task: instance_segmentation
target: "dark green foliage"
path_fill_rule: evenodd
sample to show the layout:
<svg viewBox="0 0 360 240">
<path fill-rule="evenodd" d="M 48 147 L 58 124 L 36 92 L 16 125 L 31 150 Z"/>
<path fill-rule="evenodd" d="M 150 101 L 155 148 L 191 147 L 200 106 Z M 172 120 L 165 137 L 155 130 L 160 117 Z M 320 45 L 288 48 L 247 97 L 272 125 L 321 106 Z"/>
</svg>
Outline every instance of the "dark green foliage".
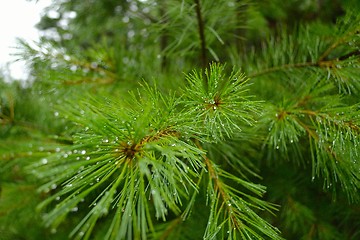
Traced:
<svg viewBox="0 0 360 240">
<path fill-rule="evenodd" d="M 360 183 L 360 26 L 359 5 L 357 1 L 239 1 L 186 0 L 108 1 L 55 1 L 37 26 L 45 33 L 53 32 L 57 35 L 47 35 L 36 45 L 19 40 L 19 58 L 27 61 L 31 70 L 28 85 L 0 82 L 0 239 L 279 239 L 358 239 L 360 235 L 359 189 Z"/>
</svg>

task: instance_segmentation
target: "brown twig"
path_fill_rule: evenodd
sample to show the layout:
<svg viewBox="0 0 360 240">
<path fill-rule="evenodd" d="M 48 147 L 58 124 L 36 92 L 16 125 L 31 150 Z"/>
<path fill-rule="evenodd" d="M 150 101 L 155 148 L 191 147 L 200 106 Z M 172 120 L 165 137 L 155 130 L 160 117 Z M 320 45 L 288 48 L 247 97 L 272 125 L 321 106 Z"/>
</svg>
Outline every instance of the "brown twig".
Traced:
<svg viewBox="0 0 360 240">
<path fill-rule="evenodd" d="M 320 62 L 324 60 L 324 59 L 328 57 L 331 52 L 332 51 L 340 45 L 345 42 L 346 42 L 349 37 L 359 32 L 359 31 L 357 28 L 356 30 L 351 32 L 340 38 L 336 41 L 329 47 L 328 47 L 320 57 L 318 61 Z"/>
<path fill-rule="evenodd" d="M 207 58 L 206 47 L 205 33 L 204 28 L 204 22 L 203 17 L 201 11 L 201 7 L 200 0 L 194 0 L 195 4 L 196 13 L 197 17 L 198 27 L 200 41 L 201 49 L 200 59 L 201 61 L 201 66 L 205 69 L 207 66 L 207 62 L 208 62 Z"/>
<path fill-rule="evenodd" d="M 268 68 L 258 72 L 253 73 L 248 75 L 248 77 L 252 78 L 256 77 L 270 73 L 279 71 L 287 69 L 302 68 L 307 67 L 316 66 L 320 65 L 318 63 L 310 62 L 305 62 L 301 63 L 287 64 L 284 65 L 273 67 Z"/>
<path fill-rule="evenodd" d="M 223 187 L 223 182 L 219 179 L 218 175 L 215 170 L 213 164 L 209 158 L 205 155 L 203 157 L 205 161 L 205 164 L 208 170 L 211 179 L 214 183 L 215 184 L 214 191 L 218 193 L 217 197 L 221 197 L 223 200 L 223 204 L 228 202 L 232 199 L 231 198 L 225 191 Z M 227 211 L 230 217 L 232 222 L 237 229 L 241 229 L 242 222 L 237 219 L 234 214 L 234 210 L 232 206 L 228 204 L 226 204 Z M 202 146 L 200 144 L 198 140 L 195 140 L 195 143 L 198 148 L 202 150 Z"/>
</svg>

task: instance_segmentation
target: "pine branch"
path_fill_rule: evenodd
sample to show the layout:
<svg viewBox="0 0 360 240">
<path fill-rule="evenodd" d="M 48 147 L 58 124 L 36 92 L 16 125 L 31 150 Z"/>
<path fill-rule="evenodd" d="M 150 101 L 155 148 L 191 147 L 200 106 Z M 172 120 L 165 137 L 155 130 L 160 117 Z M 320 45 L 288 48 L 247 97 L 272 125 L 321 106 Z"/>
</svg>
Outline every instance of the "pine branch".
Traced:
<svg viewBox="0 0 360 240">
<path fill-rule="evenodd" d="M 248 76 L 254 78 L 262 77 L 271 78 L 271 74 L 284 73 L 291 76 L 293 72 L 303 72 L 309 70 L 309 74 L 320 73 L 325 77 L 339 84 L 339 89 L 348 94 L 359 91 L 360 86 L 356 80 L 357 70 L 359 63 L 358 55 L 359 47 L 358 41 L 359 25 L 359 19 L 355 18 L 348 22 L 344 21 L 338 23 L 335 36 L 325 39 L 316 34 L 313 34 L 311 28 L 300 28 L 294 36 L 290 36 L 286 33 L 282 32 L 278 39 L 271 38 L 267 43 L 262 46 L 261 58 L 259 60 L 259 54 L 250 53 L 250 58 L 246 60 L 249 69 Z"/>
<path fill-rule="evenodd" d="M 358 148 L 360 143 L 358 139 L 359 133 L 359 119 L 358 114 L 359 110 L 357 105 L 346 107 L 341 106 L 341 100 L 340 96 L 325 95 L 334 87 L 319 80 L 319 82 L 305 87 L 307 90 L 300 89 L 304 97 L 299 97 L 297 102 L 285 103 L 282 108 L 272 108 L 264 119 L 270 127 L 268 136 L 266 140 L 267 144 L 274 150 L 279 150 L 286 155 L 289 150 L 288 146 L 299 149 L 300 139 L 305 135 L 309 141 L 310 153 L 312 160 L 312 178 L 321 177 L 324 181 L 324 189 L 328 189 L 332 188 L 335 192 L 335 183 L 340 182 L 350 201 L 358 201 L 359 199 L 356 193 L 359 185 L 359 177 L 356 158 L 360 154 Z"/>
<path fill-rule="evenodd" d="M 215 198 L 210 200 L 221 216 L 224 209 L 224 220 L 228 218 L 230 237 L 239 233 L 243 236 L 260 236 L 264 234 L 274 239 L 279 239 L 277 231 L 256 214 L 251 208 L 270 211 L 274 210 L 274 206 L 226 184 L 224 180 L 233 181 L 260 198 L 264 192 L 264 188 L 259 185 L 243 180 L 219 168 L 205 156 L 205 152 L 199 144 L 198 140 L 210 143 L 221 138 L 223 130 L 230 137 L 230 132 L 239 131 L 240 121 L 251 125 L 252 117 L 249 111 L 255 111 L 257 103 L 250 101 L 244 95 L 247 91 L 244 77 L 236 72 L 227 77 L 223 73 L 224 68 L 220 65 L 213 64 L 206 73 L 208 80 L 207 88 L 202 88 L 202 93 L 194 92 L 198 85 L 204 87 L 201 74 L 189 76 L 189 99 L 179 99 L 173 95 L 166 97 L 157 90 L 144 84 L 144 93 L 130 94 L 132 101 L 125 103 L 93 100 L 79 103 L 77 107 L 63 113 L 68 119 L 74 121 L 79 127 L 78 133 L 73 136 L 73 144 L 33 164 L 29 168 L 46 182 L 39 190 L 46 193 L 52 190 L 56 192 L 39 205 L 40 211 L 56 203 L 56 207 L 44 215 L 44 222 L 55 229 L 66 219 L 70 212 L 75 212 L 86 203 L 91 205 L 89 211 L 72 231 L 70 235 L 76 239 L 90 239 L 95 226 L 105 216 L 112 217 L 112 222 L 108 228 L 105 239 L 113 239 L 130 237 L 146 239 L 149 232 L 155 232 L 152 211 L 156 219 L 166 221 L 170 211 L 175 215 L 186 219 L 192 211 L 206 168 L 210 175 L 208 190 Z M 203 131 L 203 124 L 196 123 L 203 120 L 204 114 L 211 114 L 217 110 L 219 115 L 207 125 L 213 134 L 209 135 Z M 203 102 L 201 94 L 212 98 L 215 102 Z M 205 237 L 214 236 L 218 233 L 206 230 Z M 186 201 L 185 209 L 181 209 L 182 201 Z M 184 111 L 174 111 L 183 106 Z M 183 132 L 189 135 L 184 138 Z M 211 212 L 211 219 L 215 212 Z M 219 133 L 218 126 L 222 127 Z M 58 185 L 63 187 L 57 190 Z"/>
<path fill-rule="evenodd" d="M 344 44 L 354 41 L 354 42 L 356 46 L 356 37 L 360 32 L 359 22 L 360 20 L 359 16 L 351 12 L 350 12 L 341 19 L 338 24 L 340 27 L 337 32 L 341 34 L 328 48 L 327 48 L 321 56 L 320 55 L 319 61 L 321 61 L 328 57 L 335 49 Z"/>
<path fill-rule="evenodd" d="M 45 215 L 45 222 L 55 228 L 63 221 L 72 209 L 77 209 L 82 206 L 82 199 L 89 197 L 95 192 L 99 192 L 98 197 L 92 200 L 90 211 L 73 231 L 71 235 L 77 238 L 89 238 L 94 226 L 100 218 L 109 214 L 111 204 L 116 210 L 112 224 L 108 231 L 107 239 L 122 238 L 134 234 L 139 238 L 146 238 L 147 231 L 152 231 L 152 221 L 149 215 L 150 209 L 154 208 L 156 217 L 165 220 L 169 208 L 175 214 L 180 214 L 179 206 L 183 198 L 187 198 L 189 189 L 198 188 L 191 178 L 199 176 L 197 171 L 201 166 L 200 156 L 203 152 L 178 139 L 177 133 L 171 126 L 172 118 L 168 111 L 173 111 L 175 97 L 171 101 L 160 96 L 155 92 L 148 92 L 146 99 L 141 96 L 126 113 L 115 104 L 97 107 L 88 104 L 87 112 L 75 110 L 69 118 L 77 121 L 82 126 L 86 128 L 84 133 L 74 136 L 74 145 L 33 165 L 37 173 L 49 181 L 39 189 L 46 192 L 60 185 L 65 186 L 41 204 L 38 208 L 43 209 L 58 198 L 64 199 L 49 213 Z M 158 104 L 158 111 L 165 111 L 160 114 L 153 111 L 153 104 Z M 134 232 L 126 230 L 137 221 L 141 221 L 139 225 L 133 225 Z M 146 193 L 154 203 L 150 208 Z M 117 230 L 117 222 L 121 222 L 119 233 Z M 88 114 L 87 118 L 83 118 L 83 114 Z M 150 103 L 147 98 L 151 98 Z"/>
<path fill-rule="evenodd" d="M 263 210 L 275 210 L 275 206 L 272 205 L 243 193 L 239 190 L 229 186 L 223 182 L 223 178 L 235 181 L 247 189 L 260 196 L 264 193 L 264 189 L 262 186 L 247 182 L 227 173 L 217 168 L 211 160 L 205 157 L 204 158 L 209 174 L 208 196 L 209 196 L 211 210 L 207 228 L 205 234 L 204 239 L 212 239 L 220 234 L 221 238 L 237 239 L 237 231 L 242 239 L 254 239 L 252 238 L 263 239 L 261 233 L 273 239 L 283 239 L 278 236 L 278 230 L 272 227 L 257 215 L 249 206 Z M 250 199 L 251 203 L 241 198 L 239 195 L 242 195 Z"/>
<path fill-rule="evenodd" d="M 224 75 L 224 66 L 216 64 L 212 64 L 209 68 L 205 70 L 206 81 L 203 80 L 202 74 L 195 71 L 187 76 L 189 86 L 186 90 L 186 106 L 189 110 L 188 114 L 195 115 L 194 124 L 199 127 L 198 131 L 208 134 L 208 138 L 218 141 L 226 137 L 231 137 L 235 131 L 241 131 L 241 124 L 252 125 L 254 121 L 253 116 L 258 113 L 259 102 L 249 100 L 253 96 L 247 96 L 248 89 L 247 80 L 244 75 L 234 71 L 229 77 Z"/>
</svg>

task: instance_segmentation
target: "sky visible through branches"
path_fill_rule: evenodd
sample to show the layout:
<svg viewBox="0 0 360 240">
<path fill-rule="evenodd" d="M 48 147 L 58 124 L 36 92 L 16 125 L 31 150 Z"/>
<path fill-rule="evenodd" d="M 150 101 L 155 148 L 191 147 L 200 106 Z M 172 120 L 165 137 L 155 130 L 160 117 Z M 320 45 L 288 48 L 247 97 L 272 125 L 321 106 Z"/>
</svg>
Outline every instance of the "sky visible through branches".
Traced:
<svg viewBox="0 0 360 240">
<path fill-rule="evenodd" d="M 8 1 L 0 1 L 0 27 L 1 31 L 0 36 L 0 68 L 6 68 L 7 63 L 12 62 L 16 59 L 12 54 L 16 51 L 16 38 L 22 38 L 28 41 L 36 41 L 39 37 L 39 33 L 35 26 L 40 20 L 42 10 L 51 3 L 51 0 L 41 0 L 36 3 L 23 0 L 12 0 Z M 12 77 L 16 79 L 20 78 L 25 80 L 26 76 L 26 71 L 24 71 L 24 62 L 18 62 L 16 63 L 12 63 L 9 67 L 10 72 L 6 71 Z"/>
</svg>

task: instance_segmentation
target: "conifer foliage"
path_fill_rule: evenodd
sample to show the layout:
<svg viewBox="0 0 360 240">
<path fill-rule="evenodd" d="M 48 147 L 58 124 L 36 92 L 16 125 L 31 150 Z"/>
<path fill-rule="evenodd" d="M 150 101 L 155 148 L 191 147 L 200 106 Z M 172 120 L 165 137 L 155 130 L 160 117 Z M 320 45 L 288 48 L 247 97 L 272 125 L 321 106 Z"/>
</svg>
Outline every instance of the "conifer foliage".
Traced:
<svg viewBox="0 0 360 240">
<path fill-rule="evenodd" d="M 27 86 L 14 81 L 8 84 L 2 76 L 0 95 L 0 239 L 264 239 L 358 239 L 360 235 L 359 187 L 360 181 L 360 27 L 359 4 L 355 1 L 307 1 L 303 3 L 293 0 L 287 5 L 277 1 L 207 0 L 165 1 L 159 0 L 106 1 L 53 1 L 38 26 L 45 36 L 36 44 L 19 41 L 19 59 L 26 61 L 31 71 Z M 321 4 L 327 4 L 328 8 L 317 15 L 315 9 L 323 9 Z M 58 11 L 58 17 L 52 17 L 51 11 Z"/>
</svg>

